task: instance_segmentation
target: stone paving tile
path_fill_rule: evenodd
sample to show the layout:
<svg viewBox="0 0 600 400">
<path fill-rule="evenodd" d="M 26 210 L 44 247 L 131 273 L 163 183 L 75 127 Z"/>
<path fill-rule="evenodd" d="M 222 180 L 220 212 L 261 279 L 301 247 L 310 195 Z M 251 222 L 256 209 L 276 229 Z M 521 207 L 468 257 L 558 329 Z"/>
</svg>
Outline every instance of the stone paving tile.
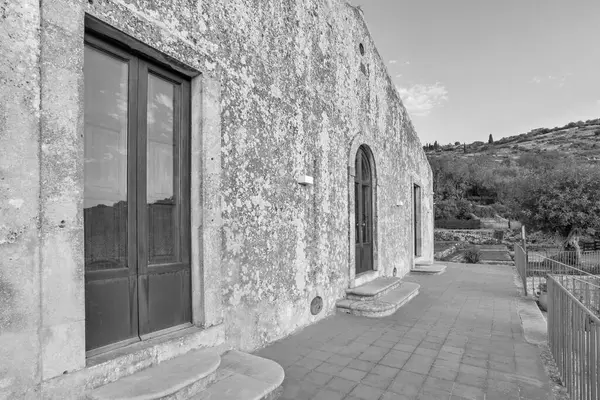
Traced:
<svg viewBox="0 0 600 400">
<path fill-rule="evenodd" d="M 354 359 L 347 366 L 350 368 L 362 371 L 368 372 L 372 370 L 376 365 L 375 363 L 362 360 Z"/>
<path fill-rule="evenodd" d="M 357 386 L 357 382 L 338 377 L 334 377 L 327 385 L 327 387 L 342 394 L 347 395 Z"/>
<path fill-rule="evenodd" d="M 376 374 L 371 372 L 364 377 L 361 382 L 369 386 L 377 388 L 382 390 L 386 390 L 389 387 L 393 380 L 393 377 Z"/>
<path fill-rule="evenodd" d="M 313 398 L 313 400 L 342 400 L 345 396 L 345 395 L 339 392 L 329 389 L 325 388 L 318 391 Z"/>
<path fill-rule="evenodd" d="M 367 372 L 350 368 L 347 367 L 342 370 L 338 373 L 336 375 L 351 381 L 360 382 L 367 374 Z"/>
<path fill-rule="evenodd" d="M 358 384 L 350 394 L 350 395 L 355 397 L 359 399 L 368 400 L 377 400 L 383 395 L 384 391 L 362 383 Z"/>
<path fill-rule="evenodd" d="M 406 276 L 405 280 L 421 284 L 420 294 L 392 316 L 375 319 L 338 314 L 309 327 L 256 353 L 261 356 L 275 360 L 284 367 L 286 375 L 283 385 L 282 400 L 326 399 L 335 400 L 375 399 L 382 400 L 430 399 L 547 400 L 550 393 L 549 382 L 540 359 L 540 350 L 524 340 L 519 316 L 516 309 L 517 291 L 514 286 L 512 268 L 504 266 L 450 264 L 444 275 L 428 276 Z"/>
</svg>

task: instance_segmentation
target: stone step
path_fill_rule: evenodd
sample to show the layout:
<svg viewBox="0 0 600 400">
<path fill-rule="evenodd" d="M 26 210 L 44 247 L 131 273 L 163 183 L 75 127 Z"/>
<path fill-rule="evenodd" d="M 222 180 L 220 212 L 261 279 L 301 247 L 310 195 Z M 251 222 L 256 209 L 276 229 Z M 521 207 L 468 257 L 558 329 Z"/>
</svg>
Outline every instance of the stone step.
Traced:
<svg viewBox="0 0 600 400">
<path fill-rule="evenodd" d="M 210 349 L 195 350 L 153 366 L 93 390 L 86 395 L 87 400 L 150 400 L 159 399 L 163 400 L 178 399 L 185 399 L 204 389 L 215 380 L 217 369 L 222 361 L 216 349 Z"/>
<path fill-rule="evenodd" d="M 282 367 L 274 361 L 257 356 L 232 350 L 222 356 L 221 363 L 214 383 L 202 391 L 194 395 L 190 400 L 274 400 L 282 394 L 281 386 L 285 375 Z"/>
<path fill-rule="evenodd" d="M 369 301 L 374 300 L 397 288 L 401 283 L 401 279 L 396 277 L 379 277 L 369 282 L 354 288 L 346 289 L 346 299 L 360 301 Z"/>
<path fill-rule="evenodd" d="M 401 307 L 417 295 L 419 291 L 420 285 L 412 282 L 403 282 L 400 286 L 379 297 L 372 300 L 356 300 L 346 299 L 338 301 L 336 305 L 338 311 L 355 315 L 375 318 L 388 316 L 393 314 Z"/>
<path fill-rule="evenodd" d="M 438 264 L 416 264 L 411 271 L 411 273 L 420 274 L 425 274 L 436 275 L 444 273 L 446 269 L 446 265 Z"/>
</svg>

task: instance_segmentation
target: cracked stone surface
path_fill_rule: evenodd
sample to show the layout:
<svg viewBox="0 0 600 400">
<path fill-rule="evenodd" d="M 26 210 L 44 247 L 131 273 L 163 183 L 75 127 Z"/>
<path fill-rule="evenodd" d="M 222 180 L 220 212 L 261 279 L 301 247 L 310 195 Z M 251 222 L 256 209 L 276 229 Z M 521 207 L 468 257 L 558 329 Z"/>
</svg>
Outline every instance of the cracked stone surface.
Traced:
<svg viewBox="0 0 600 400">
<path fill-rule="evenodd" d="M 261 356 L 273 359 L 284 367 L 286 376 L 284 381 L 282 400 L 322 399 L 378 399 L 453 399 L 546 400 L 552 398 L 549 379 L 540 357 L 541 349 L 525 340 L 519 312 L 520 294 L 513 281 L 513 271 L 505 266 L 449 264 L 445 274 L 431 276 L 415 275 L 403 279 L 421 284 L 420 294 L 394 314 L 377 320 L 340 314 L 311 326 L 258 352 Z"/>
</svg>

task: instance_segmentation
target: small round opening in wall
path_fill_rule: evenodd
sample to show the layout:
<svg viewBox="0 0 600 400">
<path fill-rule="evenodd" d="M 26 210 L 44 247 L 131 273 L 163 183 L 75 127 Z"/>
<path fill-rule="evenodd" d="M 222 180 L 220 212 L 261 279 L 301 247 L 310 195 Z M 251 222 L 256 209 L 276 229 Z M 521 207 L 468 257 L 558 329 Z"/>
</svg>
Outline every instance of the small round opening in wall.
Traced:
<svg viewBox="0 0 600 400">
<path fill-rule="evenodd" d="M 364 46 L 361 42 L 359 45 L 359 51 L 361 55 L 362 56 L 363 56 L 365 52 Z"/>
<path fill-rule="evenodd" d="M 311 313 L 312 315 L 316 315 L 320 313 L 323 307 L 323 301 L 321 297 L 317 296 L 311 301 L 310 310 L 311 308 Z"/>
</svg>

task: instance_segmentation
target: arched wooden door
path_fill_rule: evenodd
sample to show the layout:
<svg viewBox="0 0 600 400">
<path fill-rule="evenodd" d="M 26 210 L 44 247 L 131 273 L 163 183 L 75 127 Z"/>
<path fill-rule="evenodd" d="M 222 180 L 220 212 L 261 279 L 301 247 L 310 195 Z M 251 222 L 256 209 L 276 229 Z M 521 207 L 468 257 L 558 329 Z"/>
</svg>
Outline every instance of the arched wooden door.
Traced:
<svg viewBox="0 0 600 400">
<path fill-rule="evenodd" d="M 373 269 L 373 216 L 372 193 L 372 175 L 370 163 L 364 148 L 360 147 L 357 153 L 355 173 L 355 234 L 356 248 L 355 252 L 356 266 L 356 275 Z"/>
</svg>

